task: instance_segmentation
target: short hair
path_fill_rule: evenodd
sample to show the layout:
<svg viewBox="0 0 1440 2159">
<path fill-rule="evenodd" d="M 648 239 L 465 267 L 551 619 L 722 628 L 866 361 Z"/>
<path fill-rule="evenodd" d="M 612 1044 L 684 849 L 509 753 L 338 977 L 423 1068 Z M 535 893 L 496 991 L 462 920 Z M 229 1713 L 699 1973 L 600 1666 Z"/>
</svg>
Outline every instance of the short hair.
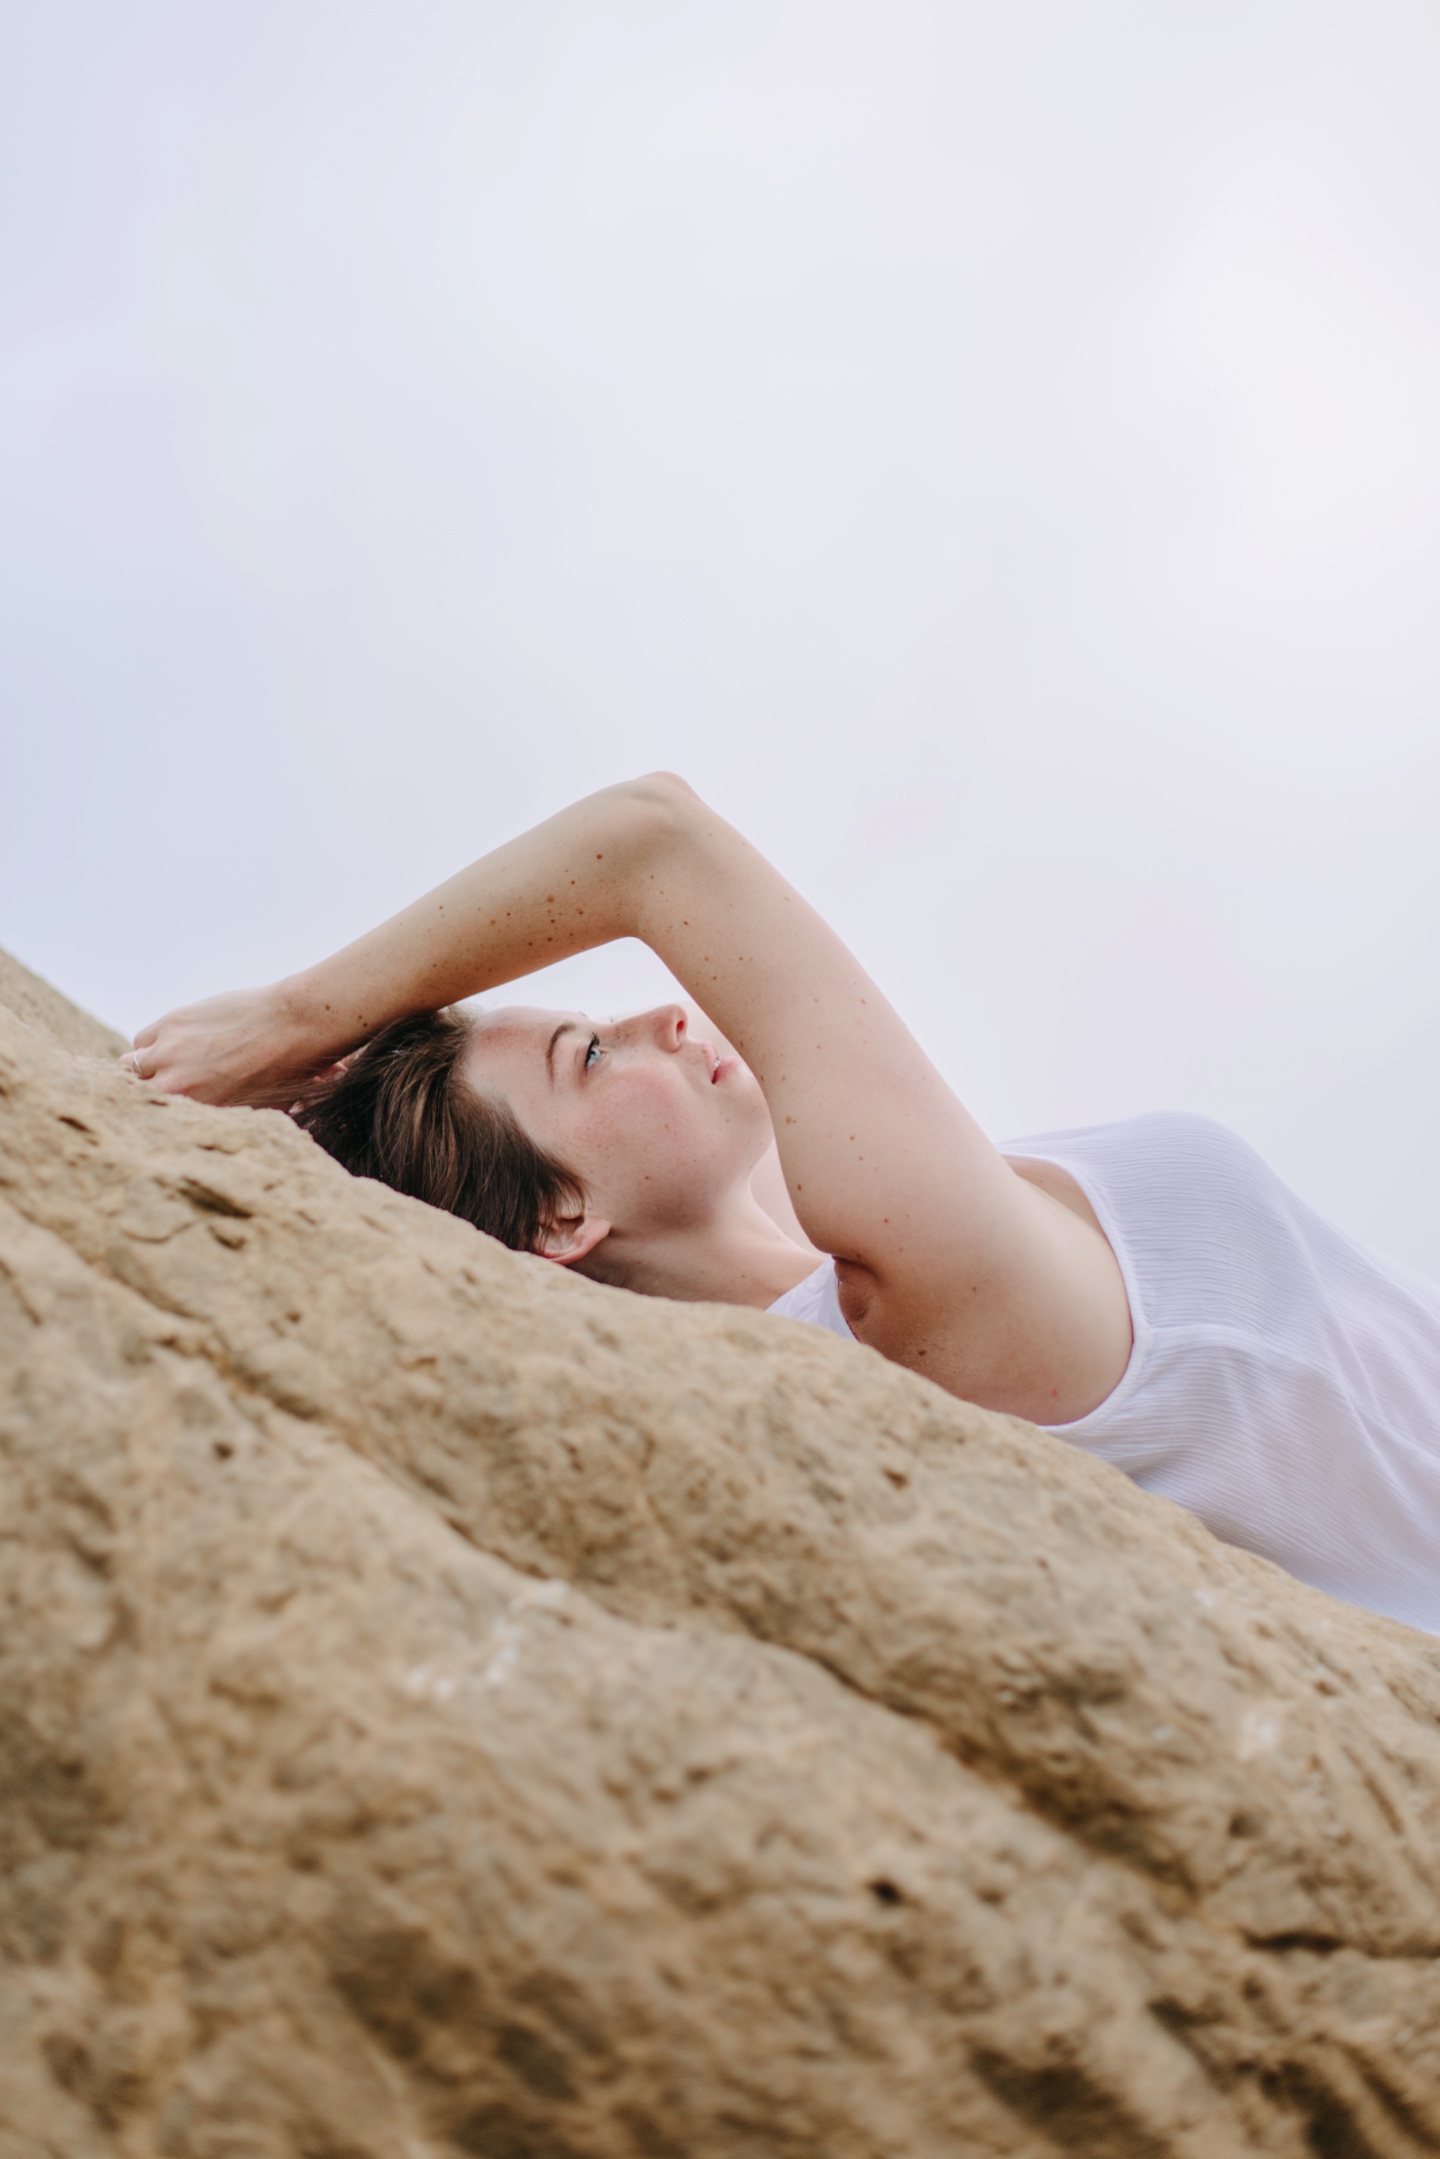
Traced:
<svg viewBox="0 0 1440 2159">
<path fill-rule="evenodd" d="M 514 1251 L 534 1251 L 560 1215 L 584 1210 L 586 1189 L 579 1175 L 530 1136 L 507 1103 L 477 1090 L 463 1070 L 463 1057 L 474 1030 L 474 1018 L 452 1008 L 410 1015 L 383 1028 L 348 1059 L 337 1077 L 316 1084 L 291 1112 L 295 1121 L 352 1174 L 374 1179 L 464 1219 Z"/>
</svg>

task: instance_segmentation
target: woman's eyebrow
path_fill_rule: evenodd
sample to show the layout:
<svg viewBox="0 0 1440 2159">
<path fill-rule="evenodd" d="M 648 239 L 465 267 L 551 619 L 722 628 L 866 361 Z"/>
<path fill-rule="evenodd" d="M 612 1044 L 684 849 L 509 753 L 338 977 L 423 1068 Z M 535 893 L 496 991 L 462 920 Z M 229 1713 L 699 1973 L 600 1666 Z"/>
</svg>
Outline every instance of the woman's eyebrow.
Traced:
<svg viewBox="0 0 1440 2159">
<path fill-rule="evenodd" d="M 568 1031 L 575 1031 L 575 1022 L 562 1021 L 553 1032 L 547 1045 L 545 1060 L 550 1084 L 554 1084 L 554 1051 L 559 1038 Z"/>
</svg>

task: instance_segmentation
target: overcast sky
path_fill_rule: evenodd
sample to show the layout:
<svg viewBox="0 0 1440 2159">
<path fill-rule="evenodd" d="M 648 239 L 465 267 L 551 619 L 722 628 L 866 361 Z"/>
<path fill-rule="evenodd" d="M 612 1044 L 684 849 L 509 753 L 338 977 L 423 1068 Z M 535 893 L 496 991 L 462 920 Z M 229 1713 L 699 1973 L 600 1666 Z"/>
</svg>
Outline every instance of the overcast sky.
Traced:
<svg viewBox="0 0 1440 2159">
<path fill-rule="evenodd" d="M 1431 0 L 631 0 L 10 3 L 0 11 L 0 942 L 127 1032 L 178 1001 L 308 964 L 502 838 L 594 786 L 656 765 L 678 769 L 768 852 L 846 936 L 995 1137 L 1175 1106 L 1221 1117 L 1341 1224 L 1440 1275 L 1440 862 L 1440 11 Z M 666 992 L 649 955 L 626 948 L 570 965 L 534 993 L 601 1013 Z"/>
</svg>

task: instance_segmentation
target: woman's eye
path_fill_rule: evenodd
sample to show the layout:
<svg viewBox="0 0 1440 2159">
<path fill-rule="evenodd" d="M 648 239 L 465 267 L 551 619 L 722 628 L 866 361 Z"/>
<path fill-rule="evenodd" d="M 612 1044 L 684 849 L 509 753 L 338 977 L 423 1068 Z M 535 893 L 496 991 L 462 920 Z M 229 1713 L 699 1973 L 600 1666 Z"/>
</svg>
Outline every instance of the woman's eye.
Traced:
<svg viewBox="0 0 1440 2159">
<path fill-rule="evenodd" d="M 587 1070 L 604 1054 L 597 1037 L 592 1035 L 584 1056 L 584 1066 Z"/>
</svg>

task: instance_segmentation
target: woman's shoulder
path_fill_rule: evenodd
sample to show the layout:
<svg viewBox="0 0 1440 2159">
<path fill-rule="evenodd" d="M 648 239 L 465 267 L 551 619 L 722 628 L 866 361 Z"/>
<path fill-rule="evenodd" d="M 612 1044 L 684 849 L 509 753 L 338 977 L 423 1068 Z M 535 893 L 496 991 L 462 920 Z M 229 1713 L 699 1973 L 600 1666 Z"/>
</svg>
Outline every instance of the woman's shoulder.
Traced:
<svg viewBox="0 0 1440 2159">
<path fill-rule="evenodd" d="M 1168 1155 L 1246 1158 L 1259 1164 L 1261 1158 L 1232 1130 L 1208 1116 L 1188 1111 L 1159 1111 L 1139 1114 L 1120 1120 L 1058 1129 L 1004 1140 L 998 1144 L 1001 1155 L 1055 1160 L 1068 1153 L 1094 1158 L 1120 1160 Z"/>
<path fill-rule="evenodd" d="M 1150 1280 L 1157 1259 L 1187 1275 L 1210 1265 L 1226 1272 L 1238 1244 L 1272 1243 L 1281 1228 L 1291 1241 L 1294 1197 L 1256 1151 L 1236 1133 L 1214 1119 L 1189 1112 L 1154 1112 L 1111 1123 L 1028 1136 L 1002 1144 L 1001 1153 L 1017 1162 L 1032 1160 L 1055 1165 L 1081 1187 L 1125 1272 L 1133 1306 L 1141 1290 L 1140 1275 Z"/>
<path fill-rule="evenodd" d="M 998 1151 L 1009 1160 L 1051 1162 L 1072 1175 L 1094 1201 L 1097 1188 L 1120 1199 L 1122 1195 L 1174 1200 L 1181 1192 L 1209 1191 L 1213 1200 L 1279 1183 L 1262 1159 L 1238 1134 L 1211 1118 L 1191 1112 L 1151 1112 L 1118 1121 L 1028 1135 L 1001 1142 Z"/>
</svg>

